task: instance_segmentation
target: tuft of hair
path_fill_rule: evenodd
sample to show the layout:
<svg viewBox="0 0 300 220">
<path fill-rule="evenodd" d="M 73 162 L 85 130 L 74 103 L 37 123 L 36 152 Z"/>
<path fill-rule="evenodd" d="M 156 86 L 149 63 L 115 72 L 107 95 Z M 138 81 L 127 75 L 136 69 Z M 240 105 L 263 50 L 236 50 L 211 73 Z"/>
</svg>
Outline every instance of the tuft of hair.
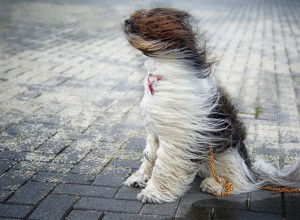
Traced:
<svg viewBox="0 0 300 220">
<path fill-rule="evenodd" d="M 201 73 L 198 77 L 203 78 L 207 77 L 211 72 L 211 66 L 215 63 L 215 59 L 209 59 L 205 40 L 198 35 L 198 29 L 194 29 L 191 23 L 192 17 L 187 12 L 175 9 L 167 8 L 155 8 L 148 10 L 138 10 L 125 22 L 124 31 L 130 44 L 134 47 L 142 52 L 147 56 L 152 57 L 158 57 L 172 59 L 185 59 L 185 63 L 190 67 L 193 67 Z"/>
</svg>

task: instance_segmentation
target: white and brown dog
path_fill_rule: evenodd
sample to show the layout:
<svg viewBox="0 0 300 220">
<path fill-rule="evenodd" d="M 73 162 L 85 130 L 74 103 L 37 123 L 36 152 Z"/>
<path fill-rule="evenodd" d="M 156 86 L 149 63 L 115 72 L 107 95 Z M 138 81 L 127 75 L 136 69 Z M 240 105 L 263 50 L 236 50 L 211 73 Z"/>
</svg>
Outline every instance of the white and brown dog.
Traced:
<svg viewBox="0 0 300 220">
<path fill-rule="evenodd" d="M 140 104 L 145 121 L 148 136 L 142 164 L 139 169 L 124 182 L 125 185 L 144 188 L 137 197 L 143 202 L 171 202 L 184 195 L 197 173 L 204 179 L 200 186 L 202 190 L 220 196 L 224 190 L 224 186 L 216 181 L 212 174 L 209 159 L 210 145 L 213 146 L 213 151 L 215 155 L 215 169 L 218 176 L 227 180 L 234 185 L 233 193 L 239 193 L 253 191 L 267 184 L 291 187 L 300 187 L 300 180 L 299 161 L 292 166 L 287 167 L 280 171 L 260 160 L 251 166 L 247 150 L 244 144 L 246 134 L 244 124 L 237 118 L 237 111 L 220 88 L 210 79 L 210 73 L 213 62 L 207 58 L 205 44 L 201 44 L 190 24 L 190 15 L 185 12 L 174 9 L 159 8 L 148 10 L 140 10 L 134 13 L 129 19 L 125 20 L 124 29 L 129 43 L 149 57 L 145 64 L 148 72 L 144 81 L 145 90 L 143 99 Z"/>
</svg>

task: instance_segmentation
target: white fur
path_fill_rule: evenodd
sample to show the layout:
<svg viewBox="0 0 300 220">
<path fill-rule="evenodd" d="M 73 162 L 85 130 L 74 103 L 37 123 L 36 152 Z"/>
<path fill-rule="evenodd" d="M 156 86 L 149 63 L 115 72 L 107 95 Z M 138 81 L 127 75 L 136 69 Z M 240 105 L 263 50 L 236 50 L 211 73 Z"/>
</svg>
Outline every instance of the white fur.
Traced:
<svg viewBox="0 0 300 220">
<path fill-rule="evenodd" d="M 144 81 L 145 91 L 140 106 L 145 120 L 146 130 L 148 134 L 147 143 L 144 153 L 144 158 L 140 168 L 123 183 L 126 185 L 144 188 L 137 197 L 143 202 L 171 202 L 184 195 L 197 172 L 205 179 L 200 186 L 202 190 L 219 196 L 223 191 L 223 186 L 213 180 L 209 160 L 209 146 L 213 137 L 202 134 L 217 130 L 215 125 L 224 123 L 207 117 L 217 104 L 219 94 L 217 86 L 210 78 L 196 78 L 197 72 L 179 59 L 151 58 L 145 64 L 148 71 Z M 289 183 L 292 175 L 296 183 L 288 186 L 299 186 L 299 163 L 287 171 L 283 170 L 287 175 L 270 167 L 263 169 L 258 168 L 266 164 L 257 164 L 255 171 L 261 175 L 259 180 L 254 179 L 253 174 L 248 168 L 235 148 L 230 148 L 222 153 L 215 156 L 215 169 L 219 178 L 225 178 L 235 185 L 233 193 L 247 192 L 255 190 L 267 183 Z M 154 94 L 152 95 L 148 87 L 148 77 L 149 73 L 164 78 L 153 84 Z M 283 177 L 287 181 L 273 181 Z M 200 164 L 193 161 L 201 160 Z M 269 172 L 273 175 L 268 176 Z"/>
</svg>

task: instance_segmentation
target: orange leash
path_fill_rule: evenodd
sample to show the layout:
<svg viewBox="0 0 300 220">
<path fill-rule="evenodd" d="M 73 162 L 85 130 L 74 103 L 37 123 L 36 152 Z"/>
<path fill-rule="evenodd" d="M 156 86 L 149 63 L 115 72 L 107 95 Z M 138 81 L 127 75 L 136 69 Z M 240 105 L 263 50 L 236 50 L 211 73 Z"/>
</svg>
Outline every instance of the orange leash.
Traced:
<svg viewBox="0 0 300 220">
<path fill-rule="evenodd" d="M 222 196 L 226 196 L 231 194 L 234 188 L 234 185 L 229 182 L 229 181 L 224 179 L 224 180 L 221 181 L 217 176 L 215 169 L 214 162 L 214 157 L 213 148 L 211 144 L 210 145 L 210 163 L 213 176 L 216 181 L 221 184 L 224 184 L 224 191 L 222 194 Z M 292 189 L 284 187 L 272 187 L 266 186 L 261 188 L 262 190 L 266 190 L 279 192 L 290 193 L 300 193 L 300 189 Z"/>
<path fill-rule="evenodd" d="M 224 193 L 223 191 L 222 196 L 225 196 L 230 195 L 234 188 L 234 185 L 229 182 L 230 181 L 223 179 L 221 182 L 217 176 L 214 165 L 214 155 L 212 145 L 210 145 L 210 162 L 212 173 L 214 177 L 214 178 L 218 183 L 223 184 L 224 184 Z"/>
<path fill-rule="evenodd" d="M 282 192 L 285 193 L 300 193 L 300 189 L 289 188 L 281 187 L 272 187 L 266 186 L 261 188 L 263 190 L 265 190 L 274 191 L 282 193 Z"/>
</svg>

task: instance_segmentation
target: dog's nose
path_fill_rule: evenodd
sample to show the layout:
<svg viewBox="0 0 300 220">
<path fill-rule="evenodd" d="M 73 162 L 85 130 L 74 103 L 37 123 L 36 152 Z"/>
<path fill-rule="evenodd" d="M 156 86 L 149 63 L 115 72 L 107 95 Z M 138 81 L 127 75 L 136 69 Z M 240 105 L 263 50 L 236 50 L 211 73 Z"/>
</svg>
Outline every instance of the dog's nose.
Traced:
<svg viewBox="0 0 300 220">
<path fill-rule="evenodd" d="M 130 19 L 127 19 L 124 21 L 125 25 L 130 25 L 131 22 Z"/>
</svg>

